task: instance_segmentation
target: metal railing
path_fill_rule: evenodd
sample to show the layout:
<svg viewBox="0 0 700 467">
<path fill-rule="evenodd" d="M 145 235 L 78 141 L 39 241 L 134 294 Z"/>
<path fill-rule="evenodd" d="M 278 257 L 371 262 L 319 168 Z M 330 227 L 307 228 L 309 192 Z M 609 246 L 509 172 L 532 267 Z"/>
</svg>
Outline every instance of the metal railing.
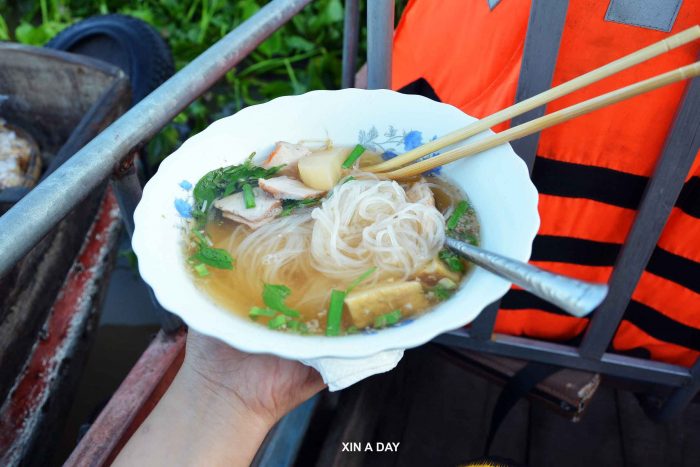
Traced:
<svg viewBox="0 0 700 467">
<path fill-rule="evenodd" d="M 0 276 L 6 273 L 59 221 L 102 181 L 118 172 L 113 184 L 128 231 L 133 233 L 133 210 L 141 196 L 141 186 L 129 161 L 136 149 L 151 137 L 311 0 L 273 0 L 256 14 L 219 41 L 126 113 L 82 149 L 0 218 Z M 657 168 L 646 190 L 633 227 L 619 257 L 610 282 L 611 293 L 594 315 L 580 347 L 493 333 L 497 306 L 489 306 L 470 327 L 442 335 L 434 340 L 438 343 L 505 356 L 542 362 L 677 388 L 656 415 L 664 419 L 683 409 L 700 389 L 700 362 L 689 368 L 606 352 L 636 285 L 678 194 L 698 148 L 698 130 L 697 117 L 700 113 L 700 82 L 696 78 L 686 92 L 686 97 Z M 550 86 L 557 50 L 539 54 L 533 53 L 561 35 L 567 3 L 559 0 L 533 0 L 522 69 L 538 70 L 538 75 L 521 76 L 516 99 L 522 100 Z M 389 88 L 391 80 L 391 51 L 394 22 L 394 0 L 375 0 L 367 2 L 368 32 L 368 88 Z M 342 86 L 353 86 L 356 66 L 359 32 L 358 0 L 346 0 Z M 517 152 L 532 168 L 537 144 L 537 134 L 513 144 Z M 161 318 L 165 330 L 173 330 L 180 322 L 167 312 Z M 545 111 L 539 108 L 521 118 L 529 118 Z M 694 126 L 686 123 L 694 118 Z"/>
</svg>

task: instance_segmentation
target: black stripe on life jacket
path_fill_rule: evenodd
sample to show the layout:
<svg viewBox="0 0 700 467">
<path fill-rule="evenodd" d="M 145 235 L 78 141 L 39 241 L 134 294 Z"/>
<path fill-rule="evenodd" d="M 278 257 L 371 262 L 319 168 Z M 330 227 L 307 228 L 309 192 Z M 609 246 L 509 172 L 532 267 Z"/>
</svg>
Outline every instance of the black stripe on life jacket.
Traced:
<svg viewBox="0 0 700 467">
<path fill-rule="evenodd" d="M 586 198 L 620 207 L 632 209 L 637 209 L 648 180 L 648 178 L 604 168 L 579 164 L 558 161 L 538 156 L 534 165 L 532 180 L 540 193 L 551 195 L 576 198 Z"/>
<path fill-rule="evenodd" d="M 695 350 L 700 352 L 700 329 L 685 325 L 666 316 L 657 310 L 639 302 L 632 300 L 626 310 L 623 318 L 636 326 L 642 330 L 647 334 L 659 340 L 671 343 Z"/>
<path fill-rule="evenodd" d="M 700 329 L 687 326 L 672 319 L 655 309 L 632 299 L 626 309 L 623 319 L 633 324 L 652 337 L 659 340 L 695 350 L 700 351 Z M 501 299 L 501 308 L 508 310 L 536 309 L 559 315 L 568 315 L 563 310 L 523 290 L 511 290 Z"/>
<path fill-rule="evenodd" d="M 568 263 L 590 266 L 614 266 L 621 244 L 598 242 L 589 240 L 558 236 L 539 235 L 534 239 L 531 260 Z M 700 294 L 700 263 L 691 260 L 675 254 L 657 246 L 654 251 L 645 270 L 651 273 L 678 284 Z"/>
<path fill-rule="evenodd" d="M 696 176 L 693 176 L 685 183 L 683 188 L 676 203 L 676 206 L 689 215 L 700 219 L 700 177 Z"/>
<path fill-rule="evenodd" d="M 408 94 L 420 95 L 428 98 L 438 102 L 442 102 L 435 91 L 433 87 L 424 78 L 420 78 L 399 89 L 398 88 L 398 92 Z"/>
<path fill-rule="evenodd" d="M 577 198 L 584 198 L 628 209 L 637 209 L 649 177 L 631 174 L 611 169 L 559 161 L 538 156 L 533 169 L 532 180 L 540 193 L 557 196 Z M 687 214 L 700 219 L 700 178 L 694 175 L 684 185 L 675 206 L 682 210 Z"/>
</svg>

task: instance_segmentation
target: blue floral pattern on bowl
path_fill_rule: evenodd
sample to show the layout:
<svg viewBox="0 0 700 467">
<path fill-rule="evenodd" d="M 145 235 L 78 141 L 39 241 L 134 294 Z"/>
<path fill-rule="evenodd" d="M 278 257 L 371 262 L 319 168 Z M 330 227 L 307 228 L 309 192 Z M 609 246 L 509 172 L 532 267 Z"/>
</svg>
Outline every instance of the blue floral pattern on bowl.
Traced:
<svg viewBox="0 0 700 467">
<path fill-rule="evenodd" d="M 174 200 L 174 206 L 178 213 L 182 218 L 188 219 L 192 218 L 192 214 L 193 206 L 192 202 L 188 199 L 180 198 L 176 197 Z M 192 183 L 186 180 L 182 180 L 178 185 L 181 189 L 188 193 L 193 187 Z"/>
<path fill-rule="evenodd" d="M 416 148 L 424 143 L 422 132 L 414 129 L 400 131 L 392 125 L 381 135 L 374 124 L 366 131 L 361 129 L 358 134 L 358 142 L 363 146 L 373 151 L 380 153 L 385 160 L 389 160 L 401 153 L 409 151 Z M 431 174 L 439 174 L 442 167 L 438 167 L 426 173 Z M 433 157 L 439 154 L 439 152 L 435 152 L 421 158 L 421 160 Z M 429 141 L 437 139 L 437 135 L 434 135 Z"/>
</svg>

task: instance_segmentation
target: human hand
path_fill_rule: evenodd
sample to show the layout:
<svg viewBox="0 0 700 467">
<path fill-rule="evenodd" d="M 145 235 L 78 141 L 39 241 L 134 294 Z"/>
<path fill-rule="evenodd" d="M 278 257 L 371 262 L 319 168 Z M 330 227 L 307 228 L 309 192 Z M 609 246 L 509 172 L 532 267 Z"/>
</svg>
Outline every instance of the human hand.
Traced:
<svg viewBox="0 0 700 467">
<path fill-rule="evenodd" d="M 236 399 L 258 416 L 274 423 L 295 407 L 325 387 L 321 377 L 315 370 L 296 361 L 292 361 L 269 355 L 255 355 L 241 352 L 214 338 L 189 329 L 186 347 L 186 356 L 180 372 L 206 386 L 221 397 Z"/>
<path fill-rule="evenodd" d="M 321 377 L 316 371 L 300 363 L 266 355 L 253 355 L 238 351 L 215 339 L 190 330 L 187 339 L 185 360 L 174 380 L 155 408 L 130 439 L 113 464 L 119 466 L 146 465 L 150 466 L 209 465 L 244 466 L 249 465 L 268 431 L 283 415 L 324 387 Z"/>
</svg>

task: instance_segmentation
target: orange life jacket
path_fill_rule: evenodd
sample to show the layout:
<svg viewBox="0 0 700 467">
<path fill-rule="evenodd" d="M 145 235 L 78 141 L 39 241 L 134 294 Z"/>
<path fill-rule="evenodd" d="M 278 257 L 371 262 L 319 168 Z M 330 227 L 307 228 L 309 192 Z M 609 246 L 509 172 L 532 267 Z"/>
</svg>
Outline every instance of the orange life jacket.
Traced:
<svg viewBox="0 0 700 467">
<path fill-rule="evenodd" d="M 592 281 L 607 281 L 620 248 L 631 227 L 642 192 L 658 158 L 682 98 L 686 83 L 677 83 L 542 131 L 532 178 L 540 193 L 539 208 L 542 224 L 534 242 L 531 263 L 549 270 Z M 392 88 L 429 96 L 451 104 L 478 118 L 514 104 L 531 4 L 526 0 L 503 0 L 491 10 L 486 0 L 412 0 L 407 6 L 395 33 Z M 696 158 L 683 189 L 654 252 L 640 280 L 613 341 L 613 349 L 624 352 L 641 351 L 655 359 L 690 366 L 700 354 L 700 158 Z M 700 22 L 700 0 L 680 1 L 670 33 L 604 19 L 611 0 L 570 0 L 552 85 L 557 85 Z M 496 332 L 555 340 L 569 340 L 583 333 L 588 320 L 568 316 L 557 308 L 515 287 L 503 299 L 496 323 Z M 547 113 L 695 61 L 700 47 L 696 43 L 675 50 L 549 104 Z M 493 129 L 498 131 L 508 127 L 505 123 Z"/>
</svg>

